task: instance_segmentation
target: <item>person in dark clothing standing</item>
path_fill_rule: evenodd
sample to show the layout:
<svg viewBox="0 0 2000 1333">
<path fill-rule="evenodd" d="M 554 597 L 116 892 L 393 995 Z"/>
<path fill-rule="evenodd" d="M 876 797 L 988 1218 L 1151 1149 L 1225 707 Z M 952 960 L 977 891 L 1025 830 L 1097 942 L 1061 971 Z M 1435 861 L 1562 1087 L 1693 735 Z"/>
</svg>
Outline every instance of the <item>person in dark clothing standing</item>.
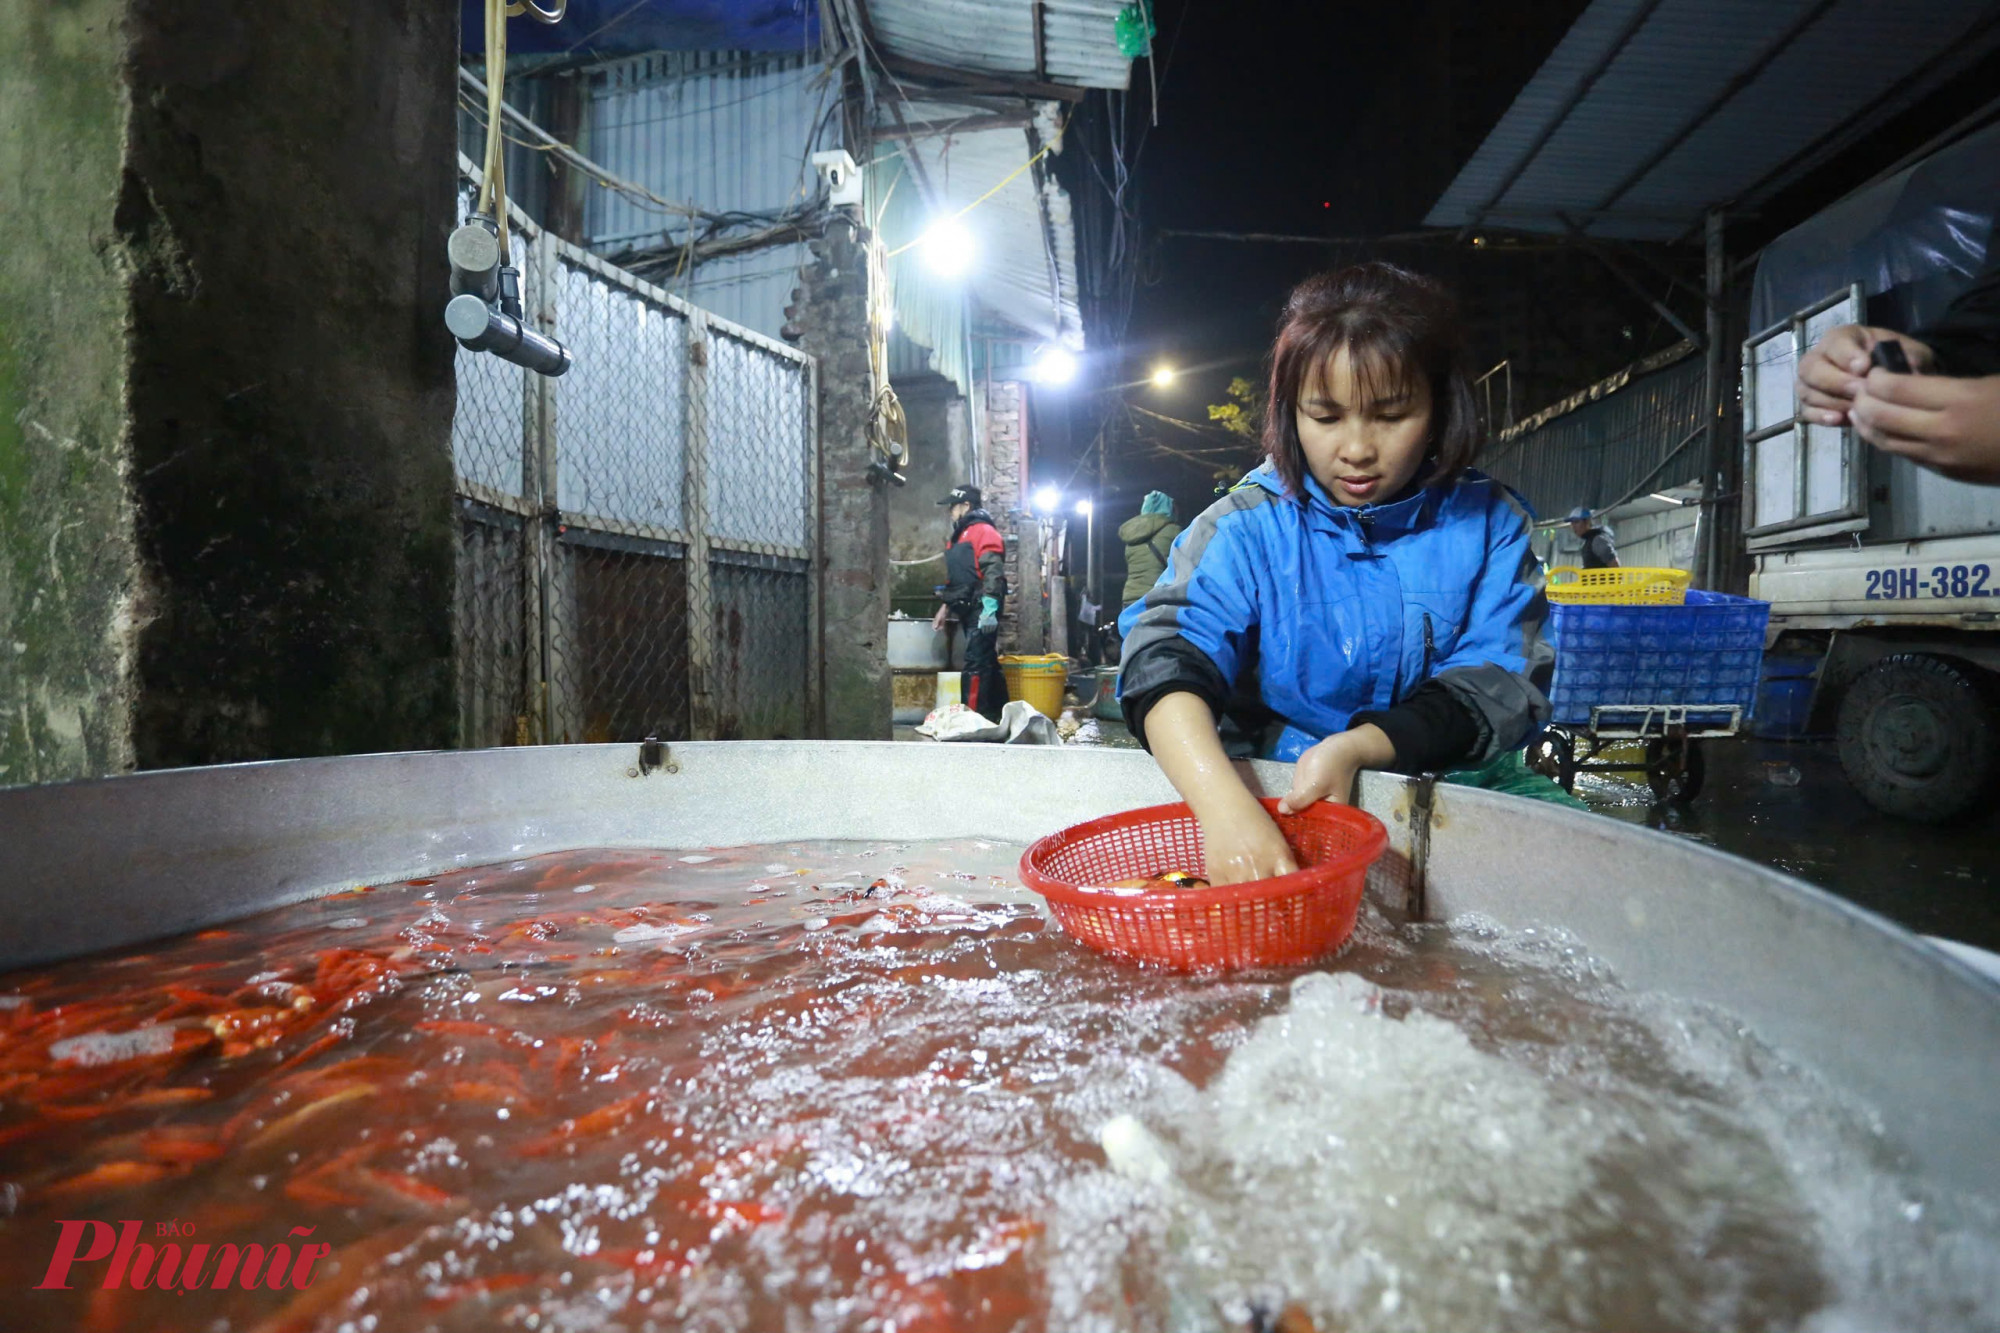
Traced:
<svg viewBox="0 0 2000 1333">
<path fill-rule="evenodd" d="M 933 625 L 942 630 L 948 614 L 956 617 L 965 636 L 965 666 L 960 683 L 963 704 L 996 722 L 1010 698 L 997 653 L 998 619 L 1006 593 L 1004 539 L 983 506 L 980 489 L 968 485 L 955 488 L 938 502 L 947 506 L 952 528 L 946 555 L 947 582 L 941 590 L 944 604 L 935 615 Z"/>
<path fill-rule="evenodd" d="M 1989 485 L 2000 484 L 2000 250 L 1989 250 L 1985 268 L 1932 325 L 1912 335 L 1865 325 L 1840 325 L 1828 331 L 1798 365 L 1800 416 L 1812 423 L 1831 426 L 1851 425 L 1866 442 L 1956 480 Z M 1873 361 L 1878 343 L 1898 342 L 1910 373 L 1901 373 Z"/>
<path fill-rule="evenodd" d="M 1584 569 L 1616 568 L 1620 564 L 1610 533 L 1597 524 L 1588 508 L 1579 506 L 1567 516 L 1571 530 L 1583 542 L 1582 565 Z"/>
</svg>

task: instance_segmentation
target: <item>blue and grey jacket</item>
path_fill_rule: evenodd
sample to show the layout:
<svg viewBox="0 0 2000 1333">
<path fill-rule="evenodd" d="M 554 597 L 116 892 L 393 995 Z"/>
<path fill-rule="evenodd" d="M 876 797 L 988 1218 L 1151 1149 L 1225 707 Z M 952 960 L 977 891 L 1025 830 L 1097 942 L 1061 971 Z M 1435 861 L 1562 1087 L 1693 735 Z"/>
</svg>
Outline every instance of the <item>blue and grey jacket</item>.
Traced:
<svg viewBox="0 0 2000 1333">
<path fill-rule="evenodd" d="M 1120 616 L 1124 644 L 1119 692 L 1128 720 L 1143 743 L 1144 714 L 1157 699 L 1180 689 L 1201 695 L 1220 716 L 1240 686 L 1251 685 L 1275 721 L 1261 750 L 1268 757 L 1291 761 L 1317 740 L 1367 721 L 1382 726 L 1396 746 L 1399 771 L 1480 765 L 1524 744 L 1547 720 L 1551 708 L 1543 692 L 1554 654 L 1539 632 L 1546 614 L 1541 565 L 1528 546 L 1533 516 L 1508 488 L 1474 471 L 1386 505 L 1337 506 L 1308 475 L 1304 502 L 1285 497 L 1282 482 L 1268 462 L 1204 512 L 1173 544 L 1167 569 L 1149 593 Z"/>
</svg>

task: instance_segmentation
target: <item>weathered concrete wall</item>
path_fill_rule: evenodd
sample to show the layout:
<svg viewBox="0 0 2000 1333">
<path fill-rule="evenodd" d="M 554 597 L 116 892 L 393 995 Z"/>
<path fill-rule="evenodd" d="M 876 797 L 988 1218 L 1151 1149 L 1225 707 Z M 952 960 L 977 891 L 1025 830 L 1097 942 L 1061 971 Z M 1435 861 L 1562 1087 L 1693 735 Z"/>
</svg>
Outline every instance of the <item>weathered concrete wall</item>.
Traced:
<svg viewBox="0 0 2000 1333">
<path fill-rule="evenodd" d="M 836 219 L 811 247 L 813 262 L 806 266 L 789 315 L 798 345 L 819 360 L 822 517 L 819 550 L 824 630 L 824 703 L 827 737 L 842 739 L 890 739 L 892 732 L 892 682 L 886 644 L 891 587 L 887 483 L 868 474 L 872 451 L 865 435 L 875 389 L 867 345 L 869 285 L 864 229 L 845 219 Z"/>
<path fill-rule="evenodd" d="M 1041 653 L 1046 645 L 1046 617 L 1035 603 L 1040 594 L 1040 546 L 1022 489 L 1027 430 L 1026 385 L 1018 381 L 995 381 L 986 387 L 985 438 L 982 445 L 980 465 L 989 509 L 1001 525 L 1007 541 L 1007 574 L 1010 596 L 1001 618 L 999 645 L 1002 653 Z M 1023 552 L 1032 545 L 1033 555 L 1024 562 Z"/>
<path fill-rule="evenodd" d="M 890 492 L 890 557 L 906 562 L 938 554 L 950 531 L 946 508 L 937 504 L 938 499 L 973 476 L 974 463 L 967 401 L 946 378 L 928 375 L 895 385 L 909 425 L 910 455 L 905 486 Z M 896 566 L 893 600 L 912 616 L 930 615 L 937 605 L 932 589 L 945 580 L 945 568 L 939 559 L 924 564 Z"/>
<path fill-rule="evenodd" d="M 450 489 L 451 345 L 438 316 L 447 294 L 442 245 L 451 221 L 457 11 L 420 0 L 225 0 L 192 8 L 162 0 L 0 0 L 0 563 L 0 783 L 59 779 L 140 767 L 446 745 L 453 737 L 450 607 L 454 564 Z"/>
<path fill-rule="evenodd" d="M 132 762 L 129 710 L 133 620 L 138 602 L 122 446 L 126 351 L 125 246 L 112 221 L 120 180 L 125 109 L 120 0 L 0 0 L 0 368 L 0 784 L 56 780 L 117 771 Z"/>
<path fill-rule="evenodd" d="M 129 0 L 131 126 L 116 216 L 132 253 L 130 411 L 132 472 L 151 616 L 140 636 L 135 746 L 140 767 L 450 745 L 455 731 L 450 612 L 454 572 L 449 433 L 453 402 L 452 345 L 439 316 L 448 295 L 443 246 L 452 220 L 457 7 L 426 0 L 223 0 L 191 7 L 176 0 Z"/>
</svg>

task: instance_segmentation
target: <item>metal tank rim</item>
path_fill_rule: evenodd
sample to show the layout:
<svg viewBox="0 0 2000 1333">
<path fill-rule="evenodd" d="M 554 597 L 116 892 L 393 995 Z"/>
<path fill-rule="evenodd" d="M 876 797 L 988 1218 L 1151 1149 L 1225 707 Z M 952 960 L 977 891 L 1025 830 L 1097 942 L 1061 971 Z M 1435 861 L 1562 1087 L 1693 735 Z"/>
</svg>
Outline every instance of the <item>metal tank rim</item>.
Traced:
<svg viewBox="0 0 2000 1333">
<path fill-rule="evenodd" d="M 155 771 L 98 780 L 1 789 L 0 972 L 152 940 L 343 889 L 584 846 L 684 849 L 827 838 L 906 840 L 975 836 L 1024 843 L 1071 822 L 1176 798 L 1150 757 L 1140 752 L 1037 747 L 810 741 L 631 744 L 399 753 Z M 1506 927 L 1563 929 L 1611 967 L 1625 986 L 1709 1002 L 1742 1018 L 1765 1042 L 1866 1106 L 1930 1177 L 2000 1200 L 2000 1120 L 1989 1112 L 2000 1055 L 2000 982 L 1892 923 L 1803 882 L 1685 839 L 1560 806 L 1369 773 L 1360 802 L 1389 827 L 1391 848 L 1370 876 L 1370 895 L 1396 916 L 1420 893 L 1433 920 L 1474 913 Z M 1252 786 L 1275 795 L 1289 787 L 1289 765 L 1244 764 Z"/>
</svg>

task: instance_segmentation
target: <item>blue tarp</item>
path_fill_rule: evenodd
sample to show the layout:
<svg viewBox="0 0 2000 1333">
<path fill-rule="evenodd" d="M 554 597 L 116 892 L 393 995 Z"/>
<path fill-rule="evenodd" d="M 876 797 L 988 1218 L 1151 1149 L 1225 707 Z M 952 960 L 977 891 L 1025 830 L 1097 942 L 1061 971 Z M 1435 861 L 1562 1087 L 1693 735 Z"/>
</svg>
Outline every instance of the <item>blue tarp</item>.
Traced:
<svg viewBox="0 0 2000 1333">
<path fill-rule="evenodd" d="M 2000 123 L 1958 141 L 1901 173 L 1854 193 L 1769 244 L 1758 263 L 1752 292 L 1751 331 L 1760 331 L 1856 281 L 1863 285 L 1869 323 L 1899 329 L 1918 328 L 1933 320 L 1982 267 L 2000 208 Z"/>
<path fill-rule="evenodd" d="M 510 54 L 581 54 L 616 55 L 665 50 L 797 51 L 816 47 L 819 37 L 817 0 L 570 0 L 562 22 L 549 26 L 524 16 L 508 20 L 507 47 Z M 465 53 L 484 53 L 484 0 L 462 0 L 461 46 Z"/>
</svg>

